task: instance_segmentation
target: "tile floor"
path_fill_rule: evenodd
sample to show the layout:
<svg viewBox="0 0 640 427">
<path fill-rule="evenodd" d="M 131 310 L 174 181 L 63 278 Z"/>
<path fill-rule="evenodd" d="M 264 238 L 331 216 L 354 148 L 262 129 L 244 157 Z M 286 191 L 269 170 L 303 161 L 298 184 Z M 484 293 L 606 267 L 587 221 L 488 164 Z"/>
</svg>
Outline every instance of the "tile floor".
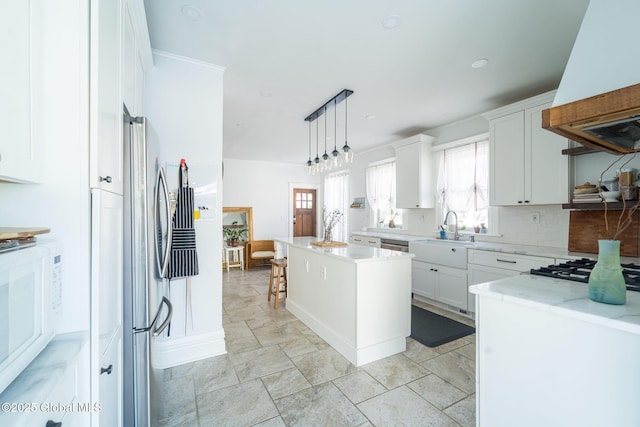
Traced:
<svg viewBox="0 0 640 427">
<path fill-rule="evenodd" d="M 428 348 L 409 338 L 405 352 L 359 367 L 353 365 L 286 310 L 286 302 L 276 311 L 266 298 L 269 269 L 264 267 L 245 271 L 235 270 L 223 273 L 223 319 L 228 354 L 160 371 L 162 390 L 156 398 L 161 402 L 158 426 L 446 426 L 475 426 L 475 334 L 435 348 Z M 474 324 L 463 317 L 431 307 L 429 308 L 469 324 Z"/>
</svg>

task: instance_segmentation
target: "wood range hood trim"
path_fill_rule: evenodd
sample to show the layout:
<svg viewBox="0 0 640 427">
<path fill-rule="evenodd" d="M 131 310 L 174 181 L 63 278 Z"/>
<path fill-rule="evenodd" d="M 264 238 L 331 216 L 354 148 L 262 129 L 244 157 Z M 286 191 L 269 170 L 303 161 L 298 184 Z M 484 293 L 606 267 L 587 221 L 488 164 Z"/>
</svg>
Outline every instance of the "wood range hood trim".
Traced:
<svg viewBox="0 0 640 427">
<path fill-rule="evenodd" d="M 550 108 L 542 111 L 542 127 L 548 130 L 577 142 L 592 149 L 618 155 L 636 152 L 640 152 L 640 148 L 633 148 L 625 147 L 584 131 L 583 129 L 598 125 L 603 125 L 635 117 L 640 121 L 640 84 L 636 84 L 580 100 Z"/>
</svg>

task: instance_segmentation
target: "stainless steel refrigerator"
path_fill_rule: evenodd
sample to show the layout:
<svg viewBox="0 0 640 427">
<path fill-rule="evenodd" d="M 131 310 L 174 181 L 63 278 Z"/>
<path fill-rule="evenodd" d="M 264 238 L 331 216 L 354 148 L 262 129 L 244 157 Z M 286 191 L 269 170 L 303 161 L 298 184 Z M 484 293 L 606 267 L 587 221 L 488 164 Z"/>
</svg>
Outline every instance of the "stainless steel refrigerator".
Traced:
<svg viewBox="0 0 640 427">
<path fill-rule="evenodd" d="M 170 321 L 172 312 L 171 302 L 164 295 L 159 302 L 149 302 L 149 290 L 152 285 L 162 289 L 166 274 L 171 236 L 169 199 L 164 171 L 159 165 L 157 149 L 149 144 L 147 136 L 147 125 L 145 117 L 130 117 L 125 107 L 123 132 L 124 150 L 124 195 L 123 328 L 123 426 L 150 426 L 149 402 L 150 397 L 149 349 L 151 336 L 160 334 Z M 149 307 L 156 308 L 151 318 Z"/>
</svg>

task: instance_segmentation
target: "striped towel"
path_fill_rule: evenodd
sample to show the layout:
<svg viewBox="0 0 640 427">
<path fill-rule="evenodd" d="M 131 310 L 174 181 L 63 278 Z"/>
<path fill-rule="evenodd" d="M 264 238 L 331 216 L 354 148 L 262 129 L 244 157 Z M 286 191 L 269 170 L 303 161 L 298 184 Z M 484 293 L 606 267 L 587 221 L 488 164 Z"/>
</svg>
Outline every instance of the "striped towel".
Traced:
<svg viewBox="0 0 640 427">
<path fill-rule="evenodd" d="M 196 246 L 196 235 L 193 222 L 194 202 L 194 195 L 193 188 L 187 187 L 180 187 L 178 191 L 176 203 L 176 209 L 173 220 L 172 238 L 171 245 L 170 260 L 168 268 L 168 278 L 173 278 L 194 276 L 199 274 Z"/>
</svg>

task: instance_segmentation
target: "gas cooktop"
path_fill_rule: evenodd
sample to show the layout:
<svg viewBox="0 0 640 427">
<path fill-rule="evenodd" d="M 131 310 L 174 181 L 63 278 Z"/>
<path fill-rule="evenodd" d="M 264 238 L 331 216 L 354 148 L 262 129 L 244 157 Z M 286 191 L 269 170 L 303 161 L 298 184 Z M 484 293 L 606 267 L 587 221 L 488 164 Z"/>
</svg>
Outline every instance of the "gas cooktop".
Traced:
<svg viewBox="0 0 640 427">
<path fill-rule="evenodd" d="M 568 262 L 530 270 L 530 274 L 550 277 L 558 279 L 570 280 L 578 282 L 588 283 L 589 276 L 597 261 L 586 258 L 570 261 Z M 636 291 L 640 291 L 640 265 L 633 263 L 628 264 L 622 264 L 624 278 L 627 286 L 627 290 Z"/>
</svg>

